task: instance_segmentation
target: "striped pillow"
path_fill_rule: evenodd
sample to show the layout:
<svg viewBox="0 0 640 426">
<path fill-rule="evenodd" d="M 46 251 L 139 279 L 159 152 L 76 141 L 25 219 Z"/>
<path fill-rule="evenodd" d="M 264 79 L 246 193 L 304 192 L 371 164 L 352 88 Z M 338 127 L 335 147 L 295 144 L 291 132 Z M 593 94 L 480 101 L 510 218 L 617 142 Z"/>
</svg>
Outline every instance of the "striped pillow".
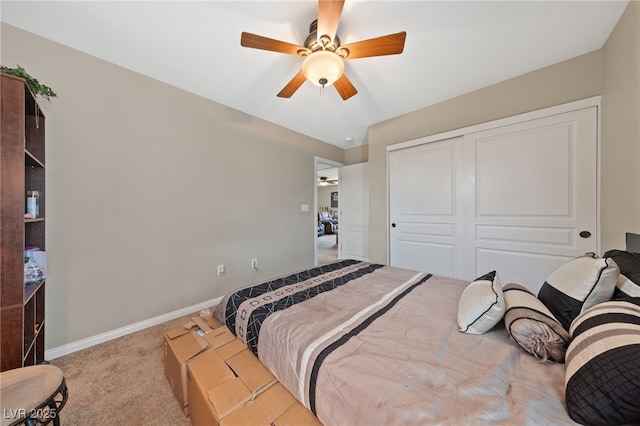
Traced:
<svg viewBox="0 0 640 426">
<path fill-rule="evenodd" d="M 506 285 L 503 289 L 506 309 L 504 319 L 505 327 L 509 334 L 523 350 L 544 361 L 564 362 L 565 354 L 569 340 L 569 334 L 540 300 L 526 288 L 520 285 L 511 283 Z"/>
<path fill-rule="evenodd" d="M 621 299 L 629 297 L 640 297 L 640 254 L 619 250 L 611 250 L 605 253 L 604 257 L 613 259 L 620 269 L 620 273 L 612 299 Z"/>
<path fill-rule="evenodd" d="M 582 256 L 573 259 L 563 265 L 553 272 L 549 276 L 538 292 L 538 297 L 553 314 L 563 326 L 567 330 L 575 318 L 582 312 L 598 303 L 611 300 L 619 274 L 619 268 L 611 258 L 598 258 L 594 253 L 588 253 Z"/>
<path fill-rule="evenodd" d="M 626 300 L 603 302 L 586 311 L 574 320 L 569 331 L 572 339 L 566 354 L 566 402 L 568 413 L 572 419 L 582 424 L 597 425 L 634 424 L 640 422 L 640 298 L 631 298 Z"/>
</svg>

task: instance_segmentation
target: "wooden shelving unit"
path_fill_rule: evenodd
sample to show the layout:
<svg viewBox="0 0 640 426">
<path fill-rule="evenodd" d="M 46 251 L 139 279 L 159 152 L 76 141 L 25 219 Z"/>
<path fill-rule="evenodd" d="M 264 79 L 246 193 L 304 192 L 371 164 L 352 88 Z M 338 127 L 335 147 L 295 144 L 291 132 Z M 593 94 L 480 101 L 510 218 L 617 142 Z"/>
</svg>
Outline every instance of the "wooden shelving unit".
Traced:
<svg viewBox="0 0 640 426">
<path fill-rule="evenodd" d="M 0 186 L 0 229 L 2 236 L 0 243 L 0 316 L 1 344 L 0 351 L 1 371 L 34 364 L 44 359 L 45 313 L 45 281 L 27 285 L 24 281 L 24 246 L 36 246 L 44 251 L 46 214 L 45 191 L 45 119 L 35 99 L 23 79 L 1 73 L 0 94 L 1 109 Z M 39 191 L 39 216 L 34 219 L 24 219 L 26 191 Z"/>
</svg>

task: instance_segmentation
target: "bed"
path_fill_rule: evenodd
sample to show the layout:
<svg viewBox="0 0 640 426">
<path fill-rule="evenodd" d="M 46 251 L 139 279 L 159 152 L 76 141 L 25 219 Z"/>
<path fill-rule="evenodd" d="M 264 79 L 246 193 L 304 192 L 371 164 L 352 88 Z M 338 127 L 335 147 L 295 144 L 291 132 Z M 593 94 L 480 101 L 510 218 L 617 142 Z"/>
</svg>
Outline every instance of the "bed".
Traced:
<svg viewBox="0 0 640 426">
<path fill-rule="evenodd" d="M 541 362 L 517 346 L 511 339 L 502 322 L 483 334 L 460 333 L 457 317 L 461 295 L 469 283 L 464 281 L 354 260 L 342 260 L 239 289 L 225 296 L 214 313 L 217 318 L 235 332 L 286 387 L 326 425 L 509 424 L 574 424 L 564 407 L 565 367 L 560 363 Z"/>
</svg>

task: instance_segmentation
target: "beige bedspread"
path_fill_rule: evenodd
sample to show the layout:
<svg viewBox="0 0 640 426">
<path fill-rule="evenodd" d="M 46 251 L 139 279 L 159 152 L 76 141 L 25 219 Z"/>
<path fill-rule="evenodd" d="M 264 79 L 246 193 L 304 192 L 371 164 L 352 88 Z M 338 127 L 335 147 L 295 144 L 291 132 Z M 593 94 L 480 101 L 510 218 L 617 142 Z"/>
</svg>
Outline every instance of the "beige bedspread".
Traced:
<svg viewBox="0 0 640 426">
<path fill-rule="evenodd" d="M 469 424 L 542 425 L 573 424 L 564 407 L 564 364 L 538 363 L 535 358 L 519 349 L 510 339 L 502 325 L 483 335 L 467 335 L 458 331 L 456 319 L 458 300 L 467 282 L 398 269 L 385 266 L 334 289 L 270 315 L 262 324 L 258 342 L 258 357 L 297 398 L 313 410 L 324 425 L 460 425 Z"/>
</svg>

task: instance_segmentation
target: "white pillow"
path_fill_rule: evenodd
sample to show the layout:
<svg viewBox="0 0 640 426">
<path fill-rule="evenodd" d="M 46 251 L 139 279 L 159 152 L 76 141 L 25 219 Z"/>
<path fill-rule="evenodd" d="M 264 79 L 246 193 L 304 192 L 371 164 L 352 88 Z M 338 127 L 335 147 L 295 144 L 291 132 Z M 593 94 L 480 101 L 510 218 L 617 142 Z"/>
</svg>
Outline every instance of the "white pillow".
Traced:
<svg viewBox="0 0 640 426">
<path fill-rule="evenodd" d="M 505 309 L 505 305 L 502 288 L 498 275 L 495 270 L 483 276 L 478 278 L 469 284 L 463 292 L 459 301 L 457 320 L 461 332 L 471 334 L 482 334 L 488 331 L 496 325 L 503 317 Z"/>
</svg>

